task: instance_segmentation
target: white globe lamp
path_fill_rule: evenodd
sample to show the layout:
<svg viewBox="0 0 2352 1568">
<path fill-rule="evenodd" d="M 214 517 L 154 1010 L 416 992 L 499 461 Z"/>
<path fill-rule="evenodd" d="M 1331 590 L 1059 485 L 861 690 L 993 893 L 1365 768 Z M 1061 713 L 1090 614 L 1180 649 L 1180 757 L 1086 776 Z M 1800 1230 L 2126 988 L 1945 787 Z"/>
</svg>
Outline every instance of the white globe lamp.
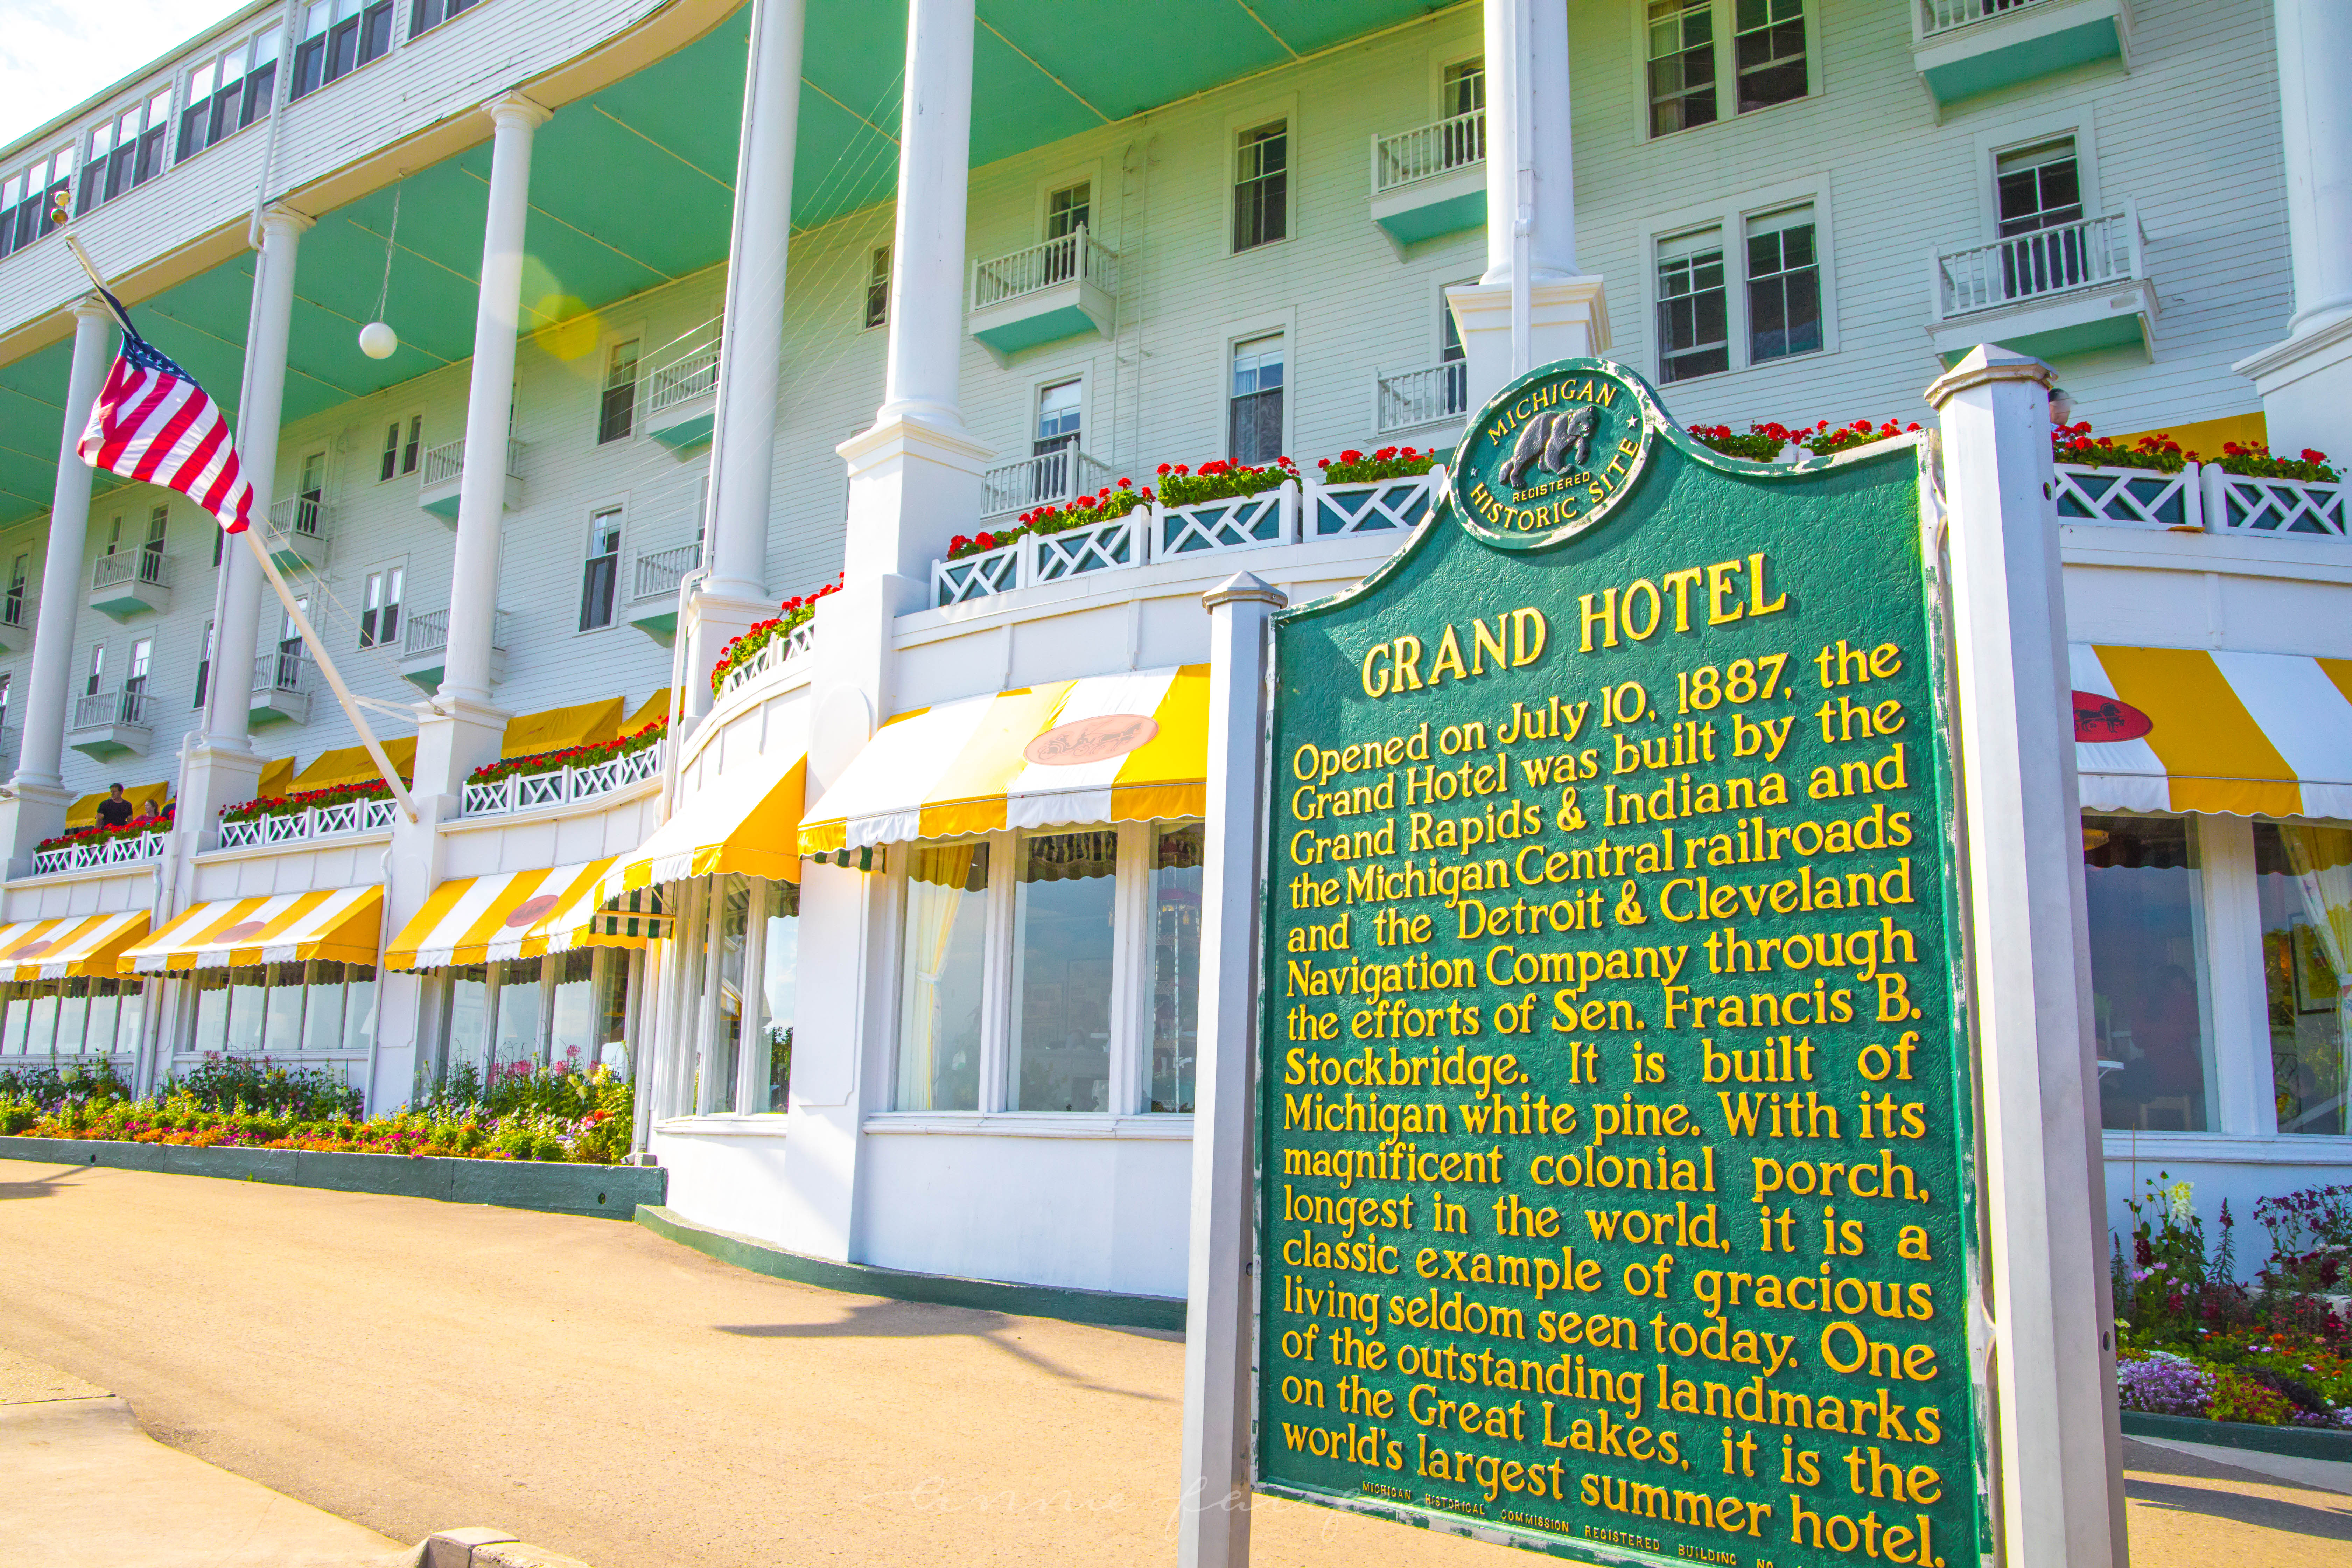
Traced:
<svg viewBox="0 0 2352 1568">
<path fill-rule="evenodd" d="M 390 357 L 399 346 L 397 334 L 387 323 L 379 321 L 370 322 L 361 329 L 358 338 L 359 345 L 362 353 L 371 359 L 381 361 Z"/>
</svg>

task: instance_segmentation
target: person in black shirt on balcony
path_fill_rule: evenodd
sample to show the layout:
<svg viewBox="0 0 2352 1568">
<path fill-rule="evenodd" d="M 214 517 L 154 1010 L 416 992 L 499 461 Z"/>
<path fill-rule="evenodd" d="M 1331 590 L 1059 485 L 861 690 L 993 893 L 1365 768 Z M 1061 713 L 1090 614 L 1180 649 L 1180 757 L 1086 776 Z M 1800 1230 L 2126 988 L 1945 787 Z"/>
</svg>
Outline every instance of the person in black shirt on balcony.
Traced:
<svg viewBox="0 0 2352 1568">
<path fill-rule="evenodd" d="M 132 818 L 132 806 L 124 795 L 124 787 L 120 782 L 110 785 L 109 796 L 99 804 L 96 811 L 97 824 L 100 828 L 118 828 L 129 825 Z"/>
</svg>

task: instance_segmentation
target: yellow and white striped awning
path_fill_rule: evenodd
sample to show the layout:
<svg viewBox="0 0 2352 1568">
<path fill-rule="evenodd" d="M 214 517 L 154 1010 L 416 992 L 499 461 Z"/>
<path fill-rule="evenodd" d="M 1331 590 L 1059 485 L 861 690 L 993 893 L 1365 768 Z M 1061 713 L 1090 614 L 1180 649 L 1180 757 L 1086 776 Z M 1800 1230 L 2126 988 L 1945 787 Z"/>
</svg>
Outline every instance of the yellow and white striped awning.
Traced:
<svg viewBox="0 0 2352 1568">
<path fill-rule="evenodd" d="M 789 749 L 752 759 L 727 772 L 690 798 L 638 848 L 618 858 L 603 880 L 606 899 L 670 881 L 728 872 L 774 880 L 799 881 L 799 834 L 805 791 L 805 752 Z"/>
<path fill-rule="evenodd" d="M 1023 827 L 1198 816 L 1204 811 L 1209 673 L 1206 664 L 1068 680 L 949 703 L 898 716 L 885 724 L 808 815 L 799 834 L 802 852 L 815 855 L 874 845 Z"/>
<path fill-rule="evenodd" d="M 2352 660 L 2276 654 L 2074 644 L 2070 650 L 2082 806 L 2089 811 L 2181 812 L 2352 820 Z"/>
<path fill-rule="evenodd" d="M 73 975 L 114 975 L 121 952 L 148 932 L 151 915 L 144 909 L 107 914 L 66 917 L 14 923 L 0 929 L 0 981 L 26 982 L 59 979 Z"/>
<path fill-rule="evenodd" d="M 615 862 L 610 858 L 591 862 L 451 879 L 441 884 L 387 948 L 383 963 L 392 970 L 424 970 L 509 959 L 535 957 L 580 946 L 641 946 L 656 931 L 656 919 L 638 910 L 607 917 L 599 884 Z"/>
<path fill-rule="evenodd" d="M 121 953 L 117 965 L 121 973 L 179 973 L 198 970 L 317 959 L 366 964 L 376 963 L 381 931 L 383 888 L 373 885 L 205 902 L 188 909 L 145 941 L 136 942 Z"/>
</svg>

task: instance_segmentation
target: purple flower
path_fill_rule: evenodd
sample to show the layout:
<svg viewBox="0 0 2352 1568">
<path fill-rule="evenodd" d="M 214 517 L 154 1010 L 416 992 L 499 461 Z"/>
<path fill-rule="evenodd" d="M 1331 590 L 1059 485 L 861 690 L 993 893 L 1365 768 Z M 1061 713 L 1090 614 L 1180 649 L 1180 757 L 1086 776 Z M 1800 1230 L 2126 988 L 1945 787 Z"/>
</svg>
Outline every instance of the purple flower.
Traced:
<svg viewBox="0 0 2352 1568">
<path fill-rule="evenodd" d="M 2123 1407 L 2161 1414 L 2201 1415 L 2207 1412 L 2214 1387 L 2214 1377 L 2184 1358 L 2157 1351 L 2144 1359 L 2124 1363 L 2117 1367 L 2118 1399 Z"/>
</svg>

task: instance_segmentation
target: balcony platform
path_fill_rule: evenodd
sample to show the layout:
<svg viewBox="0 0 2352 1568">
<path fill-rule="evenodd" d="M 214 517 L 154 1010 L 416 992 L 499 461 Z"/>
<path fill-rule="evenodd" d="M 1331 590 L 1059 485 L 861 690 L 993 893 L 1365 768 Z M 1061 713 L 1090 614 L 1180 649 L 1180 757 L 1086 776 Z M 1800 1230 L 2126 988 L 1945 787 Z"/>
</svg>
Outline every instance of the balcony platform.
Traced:
<svg viewBox="0 0 2352 1568">
<path fill-rule="evenodd" d="M 438 688 L 446 672 L 448 612 L 445 609 L 412 616 L 406 621 L 398 665 L 402 677 L 430 694 Z M 507 659 L 507 646 L 512 638 L 512 614 L 503 609 L 497 611 L 488 674 L 493 686 L 503 679 Z"/>
<path fill-rule="evenodd" d="M 967 328 L 1003 368 L 1020 352 L 1093 331 L 1108 339 L 1115 326 L 1118 255 L 1092 237 L 1083 224 L 1071 234 L 1013 254 L 973 263 Z"/>
<path fill-rule="evenodd" d="M 67 740 L 70 748 L 102 763 L 128 755 L 146 755 L 152 737 L 149 716 L 150 699 L 143 694 L 116 690 L 83 696 L 75 700 Z"/>
<path fill-rule="evenodd" d="M 1392 135 L 1371 138 L 1370 216 L 1402 260 L 1410 245 L 1484 226 L 1486 218 L 1486 117 L 1482 109 Z"/>
<path fill-rule="evenodd" d="M 127 621 L 140 615 L 166 613 L 171 606 L 174 558 L 140 548 L 100 557 L 92 566 L 89 607 L 117 621 Z"/>
<path fill-rule="evenodd" d="M 297 496 L 276 501 L 269 509 L 266 541 L 274 563 L 281 572 L 322 571 L 330 555 L 332 508 L 321 500 Z"/>
<path fill-rule="evenodd" d="M 0 609 L 0 654 L 18 654 L 29 649 L 32 640 L 32 629 L 26 622 L 24 607 L 20 606 L 12 614 Z"/>
<path fill-rule="evenodd" d="M 682 460 L 708 447 L 713 439 L 716 395 L 720 359 L 721 322 L 713 318 L 664 346 L 659 362 L 642 377 L 640 429 Z"/>
<path fill-rule="evenodd" d="M 1931 345 L 1948 368 L 1979 343 L 1991 342 L 2046 360 L 2119 348 L 2135 349 L 2145 361 L 2152 359 L 2158 298 L 2154 282 L 2147 276 L 2136 206 L 2128 201 L 2121 212 L 1937 253 L 1931 258 Z"/>
<path fill-rule="evenodd" d="M 2105 59 L 2116 59 L 2128 68 L 2131 16 L 2128 0 L 1915 0 L 1915 67 L 1940 105 Z"/>
<path fill-rule="evenodd" d="M 306 723 L 310 710 L 316 667 L 299 654 L 267 653 L 256 657 L 248 710 L 249 726 L 258 728 L 282 723 Z"/>
<path fill-rule="evenodd" d="M 664 647 L 672 646 L 678 616 L 678 586 L 685 574 L 700 565 L 702 547 L 699 542 L 636 556 L 626 614 L 628 623 Z"/>
<path fill-rule="evenodd" d="M 457 518 L 467 442 L 463 438 L 425 450 L 420 476 L 419 507 L 454 528 Z M 502 500 L 503 510 L 509 512 L 521 510 L 520 441 L 509 440 Z"/>
</svg>

